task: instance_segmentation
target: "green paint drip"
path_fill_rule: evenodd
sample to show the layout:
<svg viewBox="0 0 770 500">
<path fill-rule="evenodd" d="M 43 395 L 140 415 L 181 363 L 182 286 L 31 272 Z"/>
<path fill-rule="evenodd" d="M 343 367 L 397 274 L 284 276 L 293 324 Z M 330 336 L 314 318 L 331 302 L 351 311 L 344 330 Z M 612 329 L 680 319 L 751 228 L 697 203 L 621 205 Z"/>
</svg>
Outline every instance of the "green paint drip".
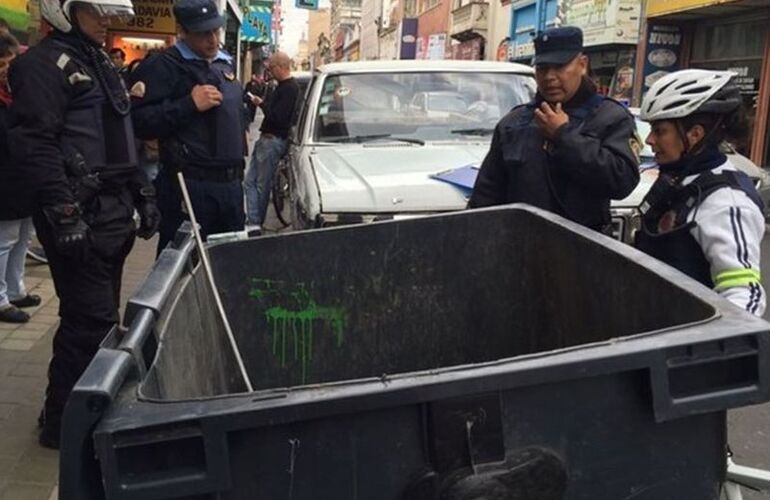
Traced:
<svg viewBox="0 0 770 500">
<path fill-rule="evenodd" d="M 287 342 L 293 346 L 293 356 L 295 361 L 300 361 L 302 382 L 306 383 L 308 363 L 313 359 L 314 321 L 322 321 L 330 326 L 335 340 L 336 347 L 340 347 L 343 343 L 345 327 L 347 322 L 347 312 L 341 308 L 319 306 L 310 296 L 304 283 L 298 283 L 294 291 L 287 294 L 282 294 L 280 288 L 284 283 L 266 279 L 253 279 L 254 288 L 249 293 L 250 297 L 261 301 L 271 295 L 284 296 L 289 295 L 297 305 L 297 309 L 289 309 L 285 307 L 277 306 L 270 307 L 264 312 L 271 329 L 273 355 L 280 357 L 281 367 L 285 367 Z"/>
</svg>

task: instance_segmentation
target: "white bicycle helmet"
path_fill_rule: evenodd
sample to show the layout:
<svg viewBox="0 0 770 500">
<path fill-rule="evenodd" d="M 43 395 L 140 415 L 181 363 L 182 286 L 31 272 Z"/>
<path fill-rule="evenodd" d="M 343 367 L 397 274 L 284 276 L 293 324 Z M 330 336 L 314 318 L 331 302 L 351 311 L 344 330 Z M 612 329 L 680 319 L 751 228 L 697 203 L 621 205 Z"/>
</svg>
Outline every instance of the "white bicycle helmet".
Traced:
<svg viewBox="0 0 770 500">
<path fill-rule="evenodd" d="M 87 4 L 93 7 L 103 16 L 130 17 L 134 15 L 133 5 L 131 0 L 41 0 L 40 7 L 42 17 L 56 29 L 67 34 L 72 30 L 73 26 L 71 15 L 72 5 L 77 2 Z"/>
<path fill-rule="evenodd" d="M 727 71 L 718 71 L 695 69 L 687 69 L 670 73 L 656 81 L 643 98 L 640 114 L 641 119 L 648 122 L 660 120 L 674 120 L 696 113 L 728 114 L 738 109 L 742 102 L 739 90 L 734 81 L 735 73 Z"/>
</svg>

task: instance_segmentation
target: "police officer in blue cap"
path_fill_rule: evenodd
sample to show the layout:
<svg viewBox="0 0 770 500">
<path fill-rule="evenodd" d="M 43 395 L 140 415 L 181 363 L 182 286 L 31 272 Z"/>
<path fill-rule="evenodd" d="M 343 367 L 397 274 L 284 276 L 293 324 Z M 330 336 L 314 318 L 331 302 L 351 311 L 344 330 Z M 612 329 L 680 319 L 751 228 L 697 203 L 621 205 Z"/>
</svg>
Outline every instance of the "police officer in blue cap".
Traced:
<svg viewBox="0 0 770 500">
<path fill-rule="evenodd" d="M 495 129 L 490 149 L 481 167 L 469 205 L 473 208 L 517 202 L 524 202 L 560 215 L 593 229 L 607 233 L 611 232 L 610 199 L 621 199 L 630 194 L 639 181 L 638 154 L 641 149 L 632 116 L 622 105 L 611 99 L 598 95 L 596 87 L 587 76 L 588 58 L 583 52 L 583 37 L 580 29 L 573 27 L 547 29 L 535 38 L 535 67 L 538 93 L 530 103 L 515 108 L 500 121 Z"/>
<path fill-rule="evenodd" d="M 243 230 L 244 222 L 242 181 L 246 147 L 243 122 L 243 92 L 234 70 L 231 57 L 220 49 L 220 30 L 225 22 L 213 0 L 176 0 L 173 10 L 177 23 L 178 41 L 173 47 L 142 62 L 130 76 L 129 91 L 132 98 L 134 127 L 139 139 L 159 139 L 160 173 L 156 180 L 158 202 L 162 215 L 158 251 L 164 248 L 184 219 L 181 194 L 176 178 L 177 171 L 184 173 L 203 236 L 213 233 Z"/>
</svg>

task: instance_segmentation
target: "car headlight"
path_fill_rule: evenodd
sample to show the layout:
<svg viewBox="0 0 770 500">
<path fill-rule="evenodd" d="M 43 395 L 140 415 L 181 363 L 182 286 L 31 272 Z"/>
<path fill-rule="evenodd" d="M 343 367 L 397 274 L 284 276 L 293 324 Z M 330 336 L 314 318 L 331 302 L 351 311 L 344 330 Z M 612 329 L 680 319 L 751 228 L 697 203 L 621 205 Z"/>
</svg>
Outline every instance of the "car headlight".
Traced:
<svg viewBox="0 0 770 500">
<path fill-rule="evenodd" d="M 632 245 L 635 238 L 635 234 L 641 227 L 641 214 L 638 209 L 621 209 L 611 211 L 612 231 L 612 236 L 616 239 Z"/>
</svg>

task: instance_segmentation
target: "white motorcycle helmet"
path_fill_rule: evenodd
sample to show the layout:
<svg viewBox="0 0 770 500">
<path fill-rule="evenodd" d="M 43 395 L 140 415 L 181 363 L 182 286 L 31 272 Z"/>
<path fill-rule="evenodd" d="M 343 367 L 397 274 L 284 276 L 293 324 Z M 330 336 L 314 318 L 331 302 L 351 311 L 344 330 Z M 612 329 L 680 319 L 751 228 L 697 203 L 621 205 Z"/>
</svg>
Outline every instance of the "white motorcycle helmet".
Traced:
<svg viewBox="0 0 770 500">
<path fill-rule="evenodd" d="M 640 112 L 640 119 L 649 122 L 661 120 L 676 120 L 697 113 L 711 113 L 719 115 L 725 115 L 731 113 L 739 108 L 742 102 L 740 92 L 734 80 L 736 74 L 732 72 L 695 69 L 687 69 L 670 73 L 656 81 L 644 96 Z"/>
<path fill-rule="evenodd" d="M 134 10 L 131 0 L 41 0 L 40 8 L 42 17 L 56 29 L 65 33 L 69 33 L 73 28 L 73 24 L 71 14 L 73 4 L 78 3 L 87 4 L 95 8 L 101 16 L 118 17 L 129 17 L 134 16 Z"/>
</svg>

